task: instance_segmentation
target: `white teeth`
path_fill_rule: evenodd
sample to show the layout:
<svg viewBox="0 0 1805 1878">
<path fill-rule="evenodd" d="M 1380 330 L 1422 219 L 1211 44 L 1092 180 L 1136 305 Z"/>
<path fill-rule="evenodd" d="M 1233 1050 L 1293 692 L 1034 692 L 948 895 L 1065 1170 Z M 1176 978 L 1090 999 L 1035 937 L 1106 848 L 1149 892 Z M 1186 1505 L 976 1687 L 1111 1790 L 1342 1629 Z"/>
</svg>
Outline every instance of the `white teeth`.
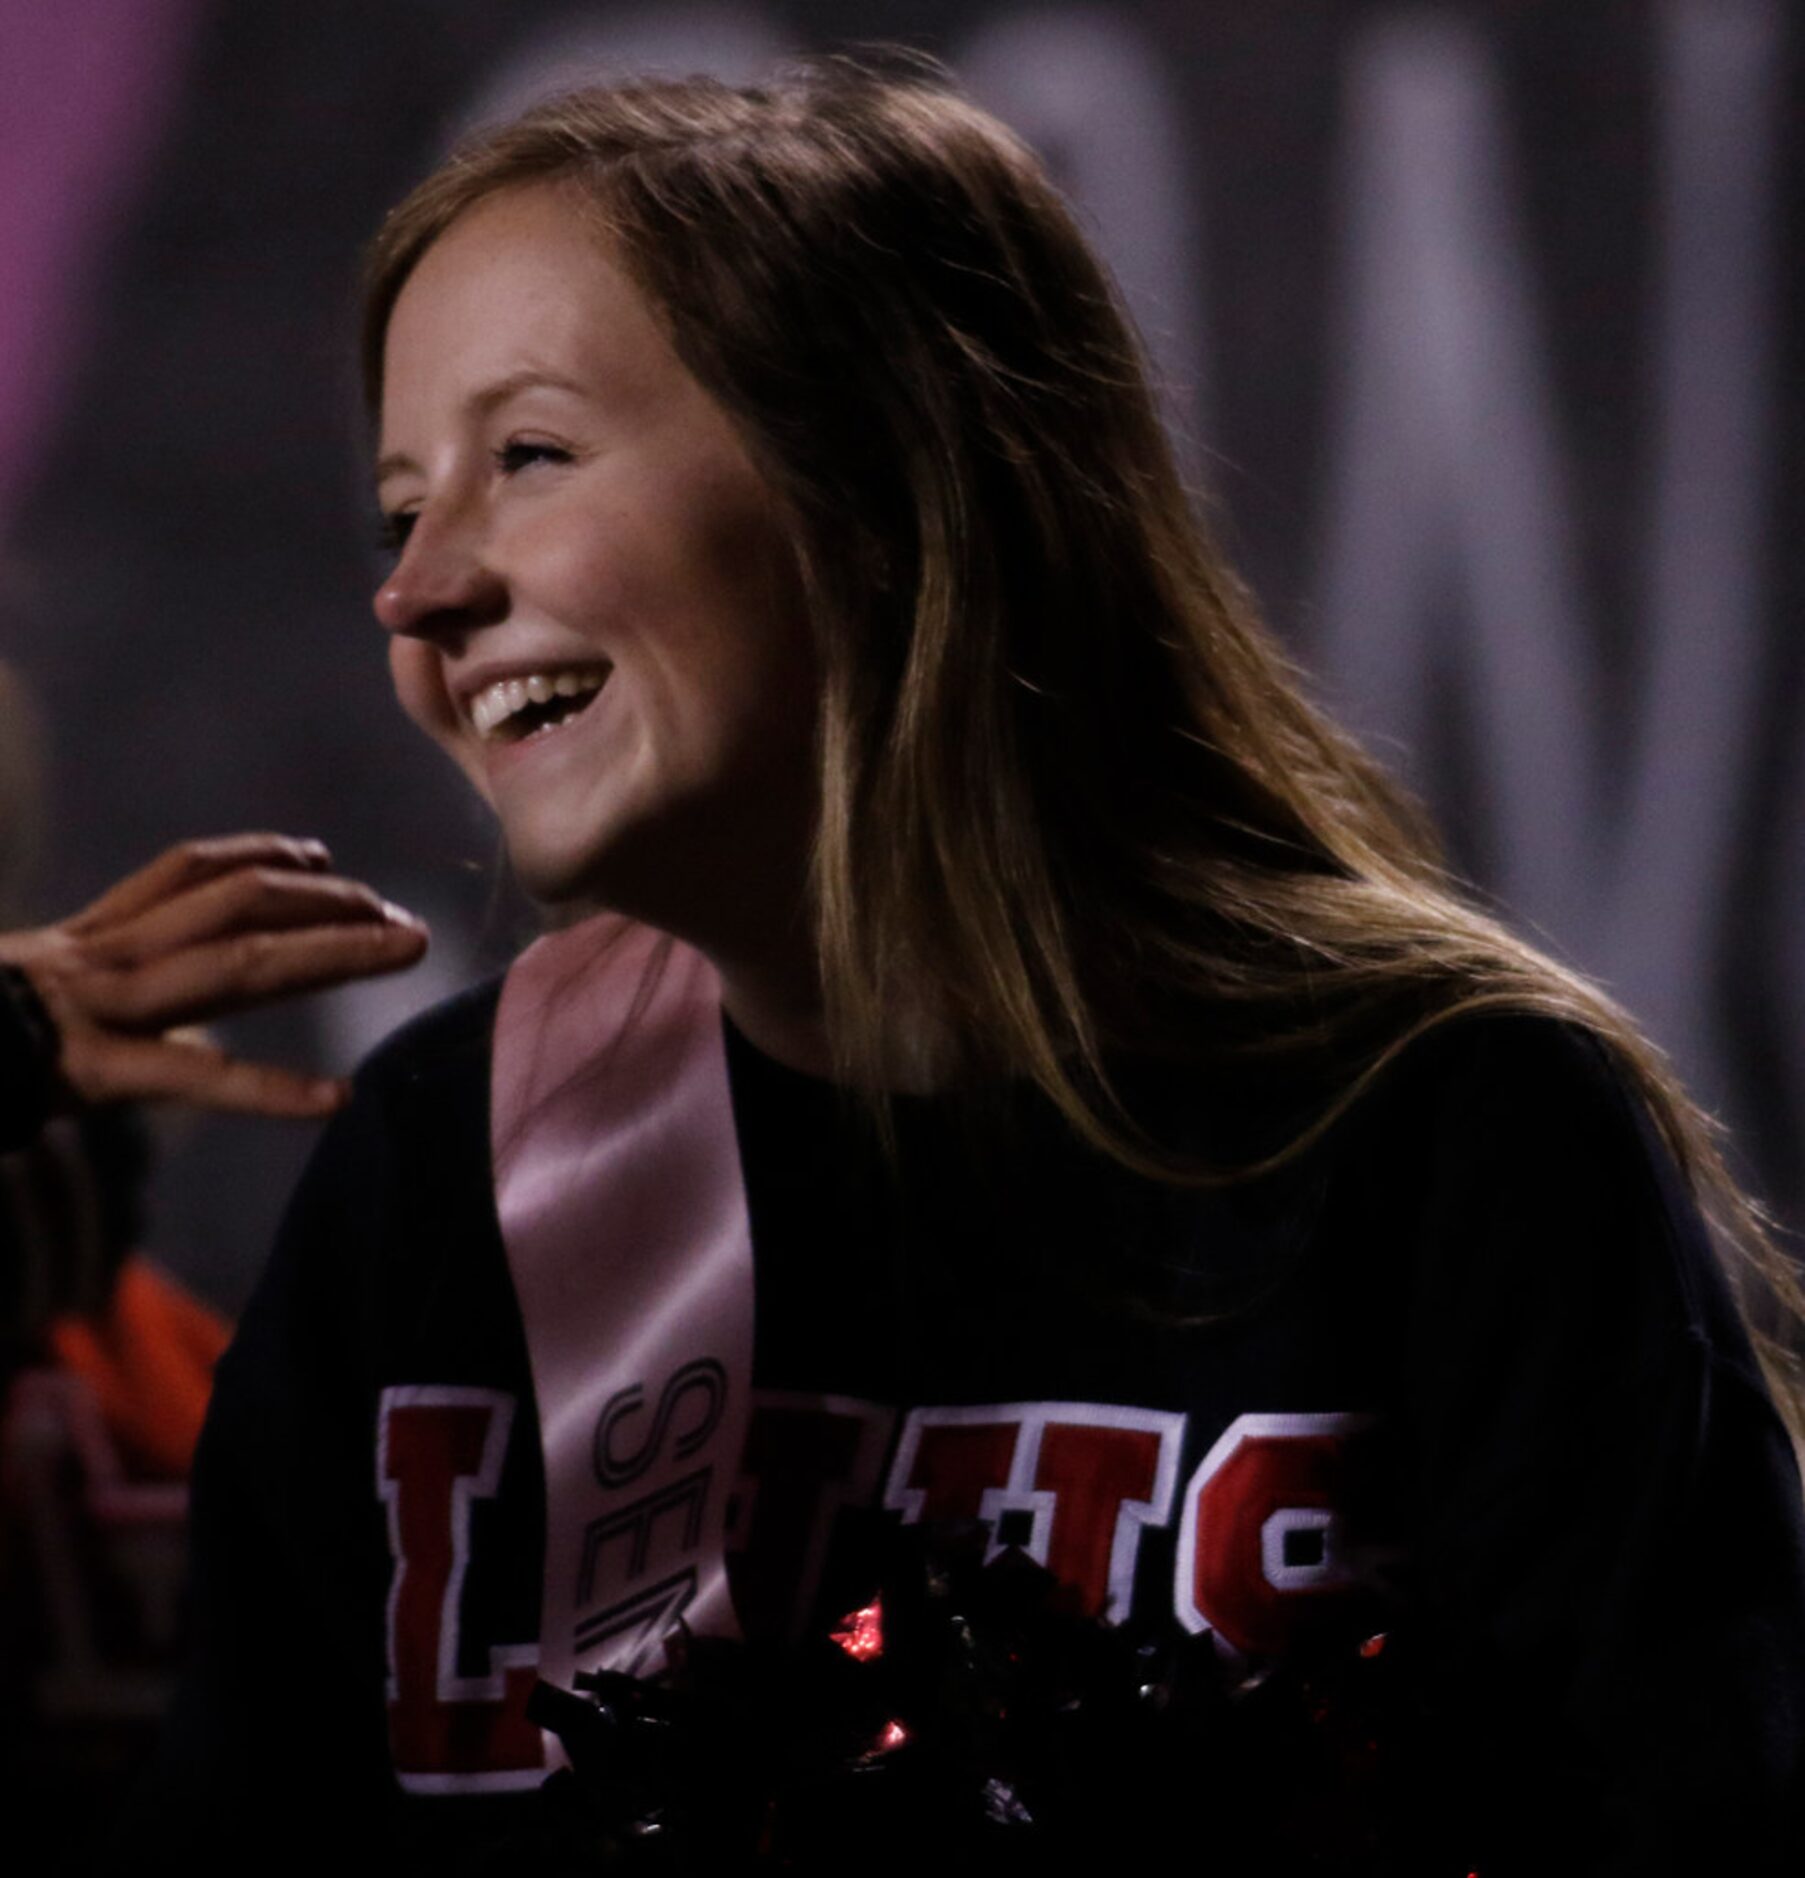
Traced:
<svg viewBox="0 0 1805 1878">
<path fill-rule="evenodd" d="M 574 698 L 594 693 L 604 684 L 609 667 L 595 670 L 529 674 L 523 677 L 498 680 L 482 688 L 470 698 L 467 707 L 470 719 L 479 736 L 486 740 L 494 738 L 505 723 L 531 704 L 545 705 L 555 697 Z"/>
</svg>

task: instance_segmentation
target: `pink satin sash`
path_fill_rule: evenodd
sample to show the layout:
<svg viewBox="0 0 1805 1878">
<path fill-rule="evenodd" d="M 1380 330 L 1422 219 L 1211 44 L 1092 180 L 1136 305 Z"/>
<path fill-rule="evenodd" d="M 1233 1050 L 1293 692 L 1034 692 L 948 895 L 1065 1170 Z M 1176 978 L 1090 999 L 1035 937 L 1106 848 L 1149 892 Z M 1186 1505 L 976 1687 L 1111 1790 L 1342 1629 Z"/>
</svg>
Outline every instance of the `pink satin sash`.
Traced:
<svg viewBox="0 0 1805 1878">
<path fill-rule="evenodd" d="M 539 1675 L 567 1688 L 575 1671 L 607 1667 L 641 1674 L 662 1664 L 659 1644 L 681 1619 L 698 1634 L 738 1635 L 722 1551 L 726 1503 L 743 1450 L 752 1370 L 753 1290 L 750 1233 L 727 1078 L 718 979 L 706 959 L 678 942 L 608 914 L 534 943 L 510 969 L 500 998 L 493 1063 L 491 1134 L 499 1218 L 526 1332 L 543 1442 L 547 1496 L 547 1545 Z"/>
</svg>

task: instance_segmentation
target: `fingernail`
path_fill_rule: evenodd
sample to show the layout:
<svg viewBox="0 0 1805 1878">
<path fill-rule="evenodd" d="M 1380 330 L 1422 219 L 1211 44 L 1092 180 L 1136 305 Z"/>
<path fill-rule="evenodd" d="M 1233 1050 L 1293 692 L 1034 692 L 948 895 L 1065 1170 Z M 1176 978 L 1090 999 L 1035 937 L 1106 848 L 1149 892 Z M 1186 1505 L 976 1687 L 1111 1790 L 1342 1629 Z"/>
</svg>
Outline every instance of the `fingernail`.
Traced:
<svg viewBox="0 0 1805 1878">
<path fill-rule="evenodd" d="M 384 900 L 381 904 L 382 917 L 390 923 L 404 926 L 422 931 L 426 930 L 425 922 L 416 915 L 395 903 Z"/>
</svg>

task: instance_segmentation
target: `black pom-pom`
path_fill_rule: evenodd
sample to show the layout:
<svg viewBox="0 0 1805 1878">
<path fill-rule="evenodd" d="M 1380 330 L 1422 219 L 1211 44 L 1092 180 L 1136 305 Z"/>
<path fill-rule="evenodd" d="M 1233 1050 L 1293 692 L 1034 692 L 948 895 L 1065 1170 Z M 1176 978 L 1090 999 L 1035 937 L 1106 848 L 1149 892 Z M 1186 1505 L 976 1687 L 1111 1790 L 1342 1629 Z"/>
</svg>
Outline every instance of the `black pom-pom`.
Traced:
<svg viewBox="0 0 1805 1878">
<path fill-rule="evenodd" d="M 1187 1843 L 1215 1878 L 1363 1877 L 1418 1868 L 1399 1859 L 1398 1773 L 1416 1729 L 1396 1638 L 1348 1636 L 1298 1666 L 1257 1668 L 1227 1659 L 1206 1635 L 1111 1626 L 1077 1608 L 1066 1589 L 1021 1550 L 1007 1546 L 991 1557 L 987 1526 L 897 1527 L 865 1604 L 823 1633 L 788 1647 L 674 1635 L 660 1676 L 582 1675 L 571 1692 L 539 1685 L 528 1714 L 562 1740 L 571 1767 L 548 1784 L 532 1869 L 551 1873 L 792 1874 L 794 1878 L 924 1878 L 938 1866 L 1004 1878 L 1087 1864 L 1132 1865 L 1162 1846 Z"/>
</svg>

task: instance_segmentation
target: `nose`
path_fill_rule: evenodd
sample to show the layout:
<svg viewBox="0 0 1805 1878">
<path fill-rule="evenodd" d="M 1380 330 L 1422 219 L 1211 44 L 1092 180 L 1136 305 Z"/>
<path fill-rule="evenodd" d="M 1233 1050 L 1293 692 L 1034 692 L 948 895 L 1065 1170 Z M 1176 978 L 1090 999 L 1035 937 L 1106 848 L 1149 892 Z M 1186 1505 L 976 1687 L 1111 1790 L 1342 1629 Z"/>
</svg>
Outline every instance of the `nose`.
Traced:
<svg viewBox="0 0 1805 1878">
<path fill-rule="evenodd" d="M 506 586 L 482 554 L 480 542 L 456 518 L 427 509 L 414 516 L 398 561 L 375 593 L 372 604 L 377 621 L 391 634 L 452 642 L 506 613 Z"/>
</svg>

